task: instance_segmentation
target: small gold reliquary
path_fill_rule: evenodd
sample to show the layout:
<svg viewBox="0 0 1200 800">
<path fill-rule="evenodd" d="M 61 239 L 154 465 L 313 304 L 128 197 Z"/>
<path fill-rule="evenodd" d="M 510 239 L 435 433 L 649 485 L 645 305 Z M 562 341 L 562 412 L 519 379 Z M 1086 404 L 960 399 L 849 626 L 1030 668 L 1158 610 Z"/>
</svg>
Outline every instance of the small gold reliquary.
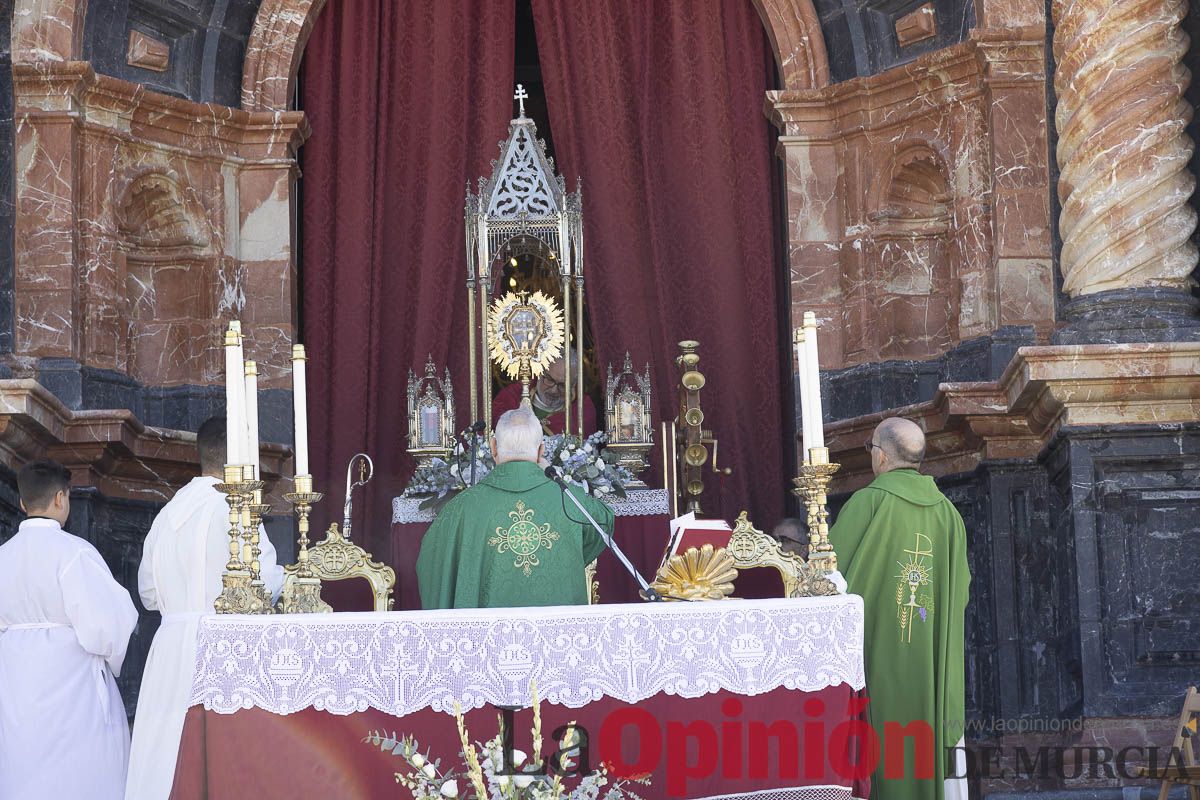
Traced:
<svg viewBox="0 0 1200 800">
<path fill-rule="evenodd" d="M 453 392 L 448 368 L 441 380 L 437 376 L 437 369 L 430 356 L 426 364 L 423 378 L 418 378 L 410 368 L 408 389 L 409 443 L 408 452 L 416 458 L 419 466 L 426 466 L 435 458 L 447 458 L 453 448 L 455 417 Z"/>
<path fill-rule="evenodd" d="M 651 419 L 651 385 L 649 363 L 641 376 L 633 372 L 631 356 L 626 352 L 623 371 L 614 376 L 612 364 L 608 365 L 606 388 L 606 423 L 609 449 L 618 455 L 618 463 L 625 467 L 635 478 L 628 486 L 632 488 L 644 487 L 645 483 L 638 477 L 648 466 L 648 454 L 653 446 L 653 427 Z"/>
</svg>

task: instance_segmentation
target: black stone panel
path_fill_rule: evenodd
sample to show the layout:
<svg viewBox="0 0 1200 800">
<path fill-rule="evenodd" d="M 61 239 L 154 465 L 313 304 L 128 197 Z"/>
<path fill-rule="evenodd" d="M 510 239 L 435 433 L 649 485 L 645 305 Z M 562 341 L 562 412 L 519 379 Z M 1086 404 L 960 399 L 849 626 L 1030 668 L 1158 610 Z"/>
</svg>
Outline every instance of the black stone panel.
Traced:
<svg viewBox="0 0 1200 800">
<path fill-rule="evenodd" d="M 245 49 L 261 0 L 107 0 L 89 4 L 85 26 L 84 55 L 98 72 L 145 85 L 157 91 L 199 102 L 212 102 L 235 107 L 240 104 L 241 80 Z M 128 65 L 126 57 L 131 31 L 139 31 L 170 46 L 169 66 L 164 73 Z"/>
<path fill-rule="evenodd" d="M 990 381 L 998 379 L 1020 347 L 1037 344 L 1032 326 L 1001 327 L 991 335 L 963 342 L 938 358 L 924 361 L 889 361 L 866 364 L 835 371 L 822 371 L 821 376 L 822 403 L 827 423 L 931 400 L 940 383 Z M 799 430 L 800 411 L 797 407 L 796 418 Z"/>
<path fill-rule="evenodd" d="M 1166 715 L 1177 713 L 1178 697 L 1200 670 L 1200 587 L 1195 580 L 1200 568 L 1200 424 L 1064 430 L 1058 435 L 1049 458 L 1058 523 L 1071 519 L 1083 684 L 1082 710 L 1085 716 Z"/>
<path fill-rule="evenodd" d="M 223 386 L 198 386 L 192 385 L 167 387 L 145 386 L 120 372 L 83 366 L 73 359 L 59 358 L 45 358 L 38 361 L 38 381 L 71 410 L 128 409 L 145 425 L 170 429 L 194 431 L 209 417 L 224 412 L 225 398 Z M 294 435 L 292 393 L 286 389 L 261 389 L 259 393 L 260 437 L 263 441 L 291 444 Z"/>
<path fill-rule="evenodd" d="M 814 4 L 820 21 L 830 65 L 831 80 L 835 83 L 856 77 L 872 75 L 908 62 L 925 53 L 941 49 L 965 40 L 970 29 L 975 25 L 974 0 L 935 0 L 934 5 L 937 24 L 936 36 L 901 48 L 895 33 L 895 22 L 925 4 L 930 0 L 815 0 Z"/>
<path fill-rule="evenodd" d="M 12 352 L 13 343 L 14 311 L 14 189 L 15 167 L 14 134 L 14 104 L 11 62 L 11 35 L 0 35 L 0 353 Z M 11 31 L 14 0 L 0 0 L 0 30 Z"/>
</svg>

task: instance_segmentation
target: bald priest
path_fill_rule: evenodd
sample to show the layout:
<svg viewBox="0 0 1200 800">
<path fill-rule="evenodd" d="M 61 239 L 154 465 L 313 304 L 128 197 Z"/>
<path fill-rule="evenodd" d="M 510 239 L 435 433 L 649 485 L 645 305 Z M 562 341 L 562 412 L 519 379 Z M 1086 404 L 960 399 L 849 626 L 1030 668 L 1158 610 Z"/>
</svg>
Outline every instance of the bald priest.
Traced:
<svg viewBox="0 0 1200 800">
<path fill-rule="evenodd" d="M 571 399 L 567 399 L 566 386 L 568 369 L 577 369 L 577 351 L 570 350 L 567 355 L 550 364 L 531 389 L 531 408 L 540 422 L 544 433 L 551 436 L 564 433 L 567 402 L 574 402 L 578 396 L 576 373 L 572 372 Z M 522 384 L 518 380 L 500 391 L 492 401 L 493 428 L 503 412 L 520 408 L 522 397 Z M 596 410 L 591 398 L 585 394 L 583 400 L 583 430 L 585 437 L 597 431 L 597 419 Z M 575 406 L 571 407 L 574 429 L 575 423 Z"/>
<path fill-rule="evenodd" d="M 547 478 L 539 464 L 543 456 L 543 427 L 531 409 L 524 407 L 503 413 L 496 424 L 491 445 L 497 465 L 484 479 L 449 502 L 431 525 L 422 542 L 416 570 L 424 609 L 510 607 L 585 604 L 589 598 L 584 568 L 604 550 L 604 541 L 559 485 Z M 607 506 L 573 487 L 569 490 L 610 536 L 615 516 Z"/>
</svg>

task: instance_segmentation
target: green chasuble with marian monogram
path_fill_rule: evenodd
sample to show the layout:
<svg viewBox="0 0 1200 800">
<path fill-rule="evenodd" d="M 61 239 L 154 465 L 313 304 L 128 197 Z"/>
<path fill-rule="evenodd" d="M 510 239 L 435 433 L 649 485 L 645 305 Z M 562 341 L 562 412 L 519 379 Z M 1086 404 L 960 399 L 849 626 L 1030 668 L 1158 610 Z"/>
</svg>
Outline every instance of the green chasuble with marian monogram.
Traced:
<svg viewBox="0 0 1200 800">
<path fill-rule="evenodd" d="M 843 507 L 829 535 L 850 593 L 863 596 L 865 609 L 865 659 L 869 718 L 880 739 L 880 761 L 872 780 L 872 797 L 878 800 L 942 800 L 947 767 L 954 768 L 945 748 L 954 748 L 962 735 L 964 710 L 964 617 L 970 578 L 966 552 L 966 535 L 962 517 L 929 477 L 909 468 L 882 473 L 867 487 L 855 493 Z M 896 776 L 898 762 L 887 771 L 888 741 L 900 741 L 899 728 L 915 722 L 910 731 L 928 725 L 932 730 L 935 749 L 923 762 L 927 777 L 920 777 L 914 762 L 915 736 L 905 737 L 903 778 Z"/>
<path fill-rule="evenodd" d="M 516 461 L 500 464 L 481 481 L 446 504 L 433 522 L 423 540 L 416 566 L 423 609 L 509 607 L 586 604 L 589 596 L 584 569 L 605 548 L 604 542 L 576 505 L 533 462 Z M 614 515 L 606 505 L 573 487 L 571 491 L 609 535 L 613 531 Z"/>
</svg>

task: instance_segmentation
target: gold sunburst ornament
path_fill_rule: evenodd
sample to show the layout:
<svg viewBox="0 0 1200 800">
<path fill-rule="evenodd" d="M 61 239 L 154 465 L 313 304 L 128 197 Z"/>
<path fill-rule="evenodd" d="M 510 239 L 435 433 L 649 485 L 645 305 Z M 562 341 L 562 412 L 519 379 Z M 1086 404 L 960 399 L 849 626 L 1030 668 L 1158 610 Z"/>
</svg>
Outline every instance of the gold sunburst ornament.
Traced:
<svg viewBox="0 0 1200 800">
<path fill-rule="evenodd" d="M 705 544 L 701 549 L 689 548 L 684 553 L 673 556 L 658 572 L 652 586 L 663 597 L 685 600 L 718 600 L 729 596 L 733 590 L 733 582 L 738 574 L 733 558 L 724 548 L 714 549 L 711 544 Z"/>
<path fill-rule="evenodd" d="M 563 312 L 550 297 L 537 290 L 531 294 L 510 292 L 495 300 L 490 310 L 488 329 L 488 340 L 491 357 L 508 376 L 522 381 L 522 401 L 529 399 L 529 382 L 543 373 L 563 353 L 564 337 Z"/>
</svg>

